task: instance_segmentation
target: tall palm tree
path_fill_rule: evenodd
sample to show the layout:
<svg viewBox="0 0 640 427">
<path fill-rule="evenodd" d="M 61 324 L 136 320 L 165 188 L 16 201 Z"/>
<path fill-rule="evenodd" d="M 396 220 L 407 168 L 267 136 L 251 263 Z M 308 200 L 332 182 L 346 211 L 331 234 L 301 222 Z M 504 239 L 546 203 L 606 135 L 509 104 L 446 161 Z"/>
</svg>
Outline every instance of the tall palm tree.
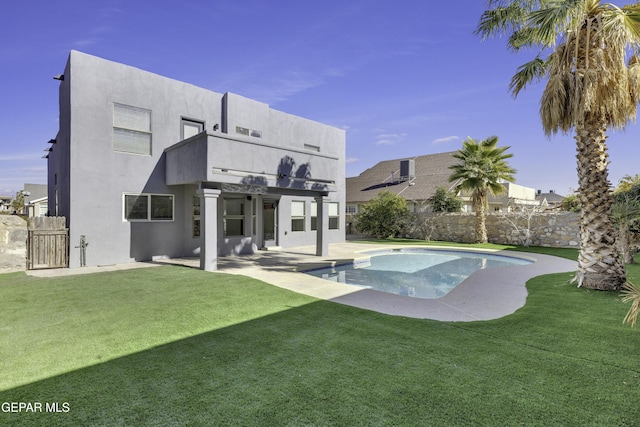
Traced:
<svg viewBox="0 0 640 427">
<path fill-rule="evenodd" d="M 598 0 L 488 0 L 488 10 L 483 13 L 476 32 L 484 38 L 505 33 L 509 35 L 508 46 L 516 51 L 522 48 L 540 48 L 539 52 L 533 60 L 522 65 L 512 79 L 510 87 L 514 97 L 532 81 L 548 78 L 541 100 L 540 113 L 544 130 L 548 137 L 560 131 L 566 133 L 573 129 L 577 146 L 578 193 L 582 207 L 580 225 L 580 250 L 576 278 L 578 285 L 593 289 L 619 290 L 626 281 L 624 266 L 620 259 L 615 243 L 615 233 L 611 218 L 612 198 L 608 178 L 606 132 L 608 128 L 623 128 L 636 117 L 636 108 L 640 95 L 640 57 L 636 55 L 640 40 L 640 4 L 629 5 L 621 8 L 609 3 L 603 4 Z"/>
<path fill-rule="evenodd" d="M 504 154 L 511 147 L 497 147 L 498 137 L 492 136 L 479 142 L 469 137 L 467 140 L 463 141 L 463 148 L 452 155 L 461 162 L 449 168 L 454 171 L 449 178 L 450 182 L 457 181 L 456 187 L 457 191 L 470 191 L 474 210 L 476 215 L 476 242 L 483 243 L 488 242 L 486 227 L 486 210 L 489 194 L 498 195 L 504 192 L 505 188 L 502 184 L 503 181 L 515 182 L 514 174 L 517 172 L 507 164 L 506 159 L 511 158 L 514 154 Z"/>
</svg>

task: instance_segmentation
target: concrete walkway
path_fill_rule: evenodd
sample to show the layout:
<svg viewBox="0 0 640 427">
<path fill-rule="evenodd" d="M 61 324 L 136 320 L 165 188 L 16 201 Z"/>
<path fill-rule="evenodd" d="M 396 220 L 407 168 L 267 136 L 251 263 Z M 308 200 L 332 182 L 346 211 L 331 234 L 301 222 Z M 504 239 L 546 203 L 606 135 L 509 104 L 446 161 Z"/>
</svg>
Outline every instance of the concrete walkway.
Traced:
<svg viewBox="0 0 640 427">
<path fill-rule="evenodd" d="M 218 270 L 225 273 L 245 275 L 292 291 L 335 302 L 388 314 L 416 318 L 423 318 L 444 321 L 470 321 L 496 319 L 514 312 L 525 304 L 527 295 L 525 284 L 530 278 L 544 274 L 572 271 L 576 270 L 576 262 L 546 255 L 508 251 L 491 251 L 492 253 L 525 258 L 535 261 L 534 264 L 478 270 L 444 297 L 437 299 L 424 299 L 402 296 L 321 279 L 299 272 L 305 270 L 351 263 L 355 259 L 368 257 L 367 252 L 383 249 L 404 248 L 409 246 L 347 243 L 330 244 L 329 257 L 314 257 L 315 246 L 308 246 L 279 251 L 263 251 L 250 255 L 218 258 Z M 28 271 L 31 276 L 50 277 L 72 274 L 82 274 L 172 264 L 198 268 L 199 258 L 171 259 L 145 263 L 131 263 L 110 266 Z M 445 247 L 441 249 L 460 249 Z"/>
</svg>

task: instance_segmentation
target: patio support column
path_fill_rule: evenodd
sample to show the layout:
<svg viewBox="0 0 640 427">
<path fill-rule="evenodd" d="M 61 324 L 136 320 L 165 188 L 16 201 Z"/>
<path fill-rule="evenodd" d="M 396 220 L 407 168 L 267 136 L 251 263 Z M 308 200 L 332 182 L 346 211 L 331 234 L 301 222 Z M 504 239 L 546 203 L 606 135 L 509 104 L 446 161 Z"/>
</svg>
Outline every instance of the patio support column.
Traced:
<svg viewBox="0 0 640 427">
<path fill-rule="evenodd" d="M 218 244 L 218 201 L 221 191 L 213 189 L 199 189 L 196 193 L 201 197 L 201 205 L 200 244 L 200 270 L 213 271 L 217 270 Z"/>
<path fill-rule="evenodd" d="M 316 256 L 328 256 L 329 252 L 328 247 L 328 196 L 319 196 L 315 198 L 317 209 L 317 213 L 316 226 L 317 230 L 316 243 Z"/>
</svg>

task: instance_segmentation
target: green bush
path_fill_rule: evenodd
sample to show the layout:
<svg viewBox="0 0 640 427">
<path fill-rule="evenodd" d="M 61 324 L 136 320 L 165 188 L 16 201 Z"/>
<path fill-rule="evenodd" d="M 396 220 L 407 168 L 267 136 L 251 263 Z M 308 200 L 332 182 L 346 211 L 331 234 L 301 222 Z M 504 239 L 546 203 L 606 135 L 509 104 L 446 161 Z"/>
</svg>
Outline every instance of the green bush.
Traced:
<svg viewBox="0 0 640 427">
<path fill-rule="evenodd" d="M 406 201 L 403 197 L 388 191 L 382 191 L 368 203 L 362 206 L 360 213 L 356 217 L 356 230 L 360 233 L 378 238 L 389 238 L 401 236 L 404 232 L 410 216 Z"/>
<path fill-rule="evenodd" d="M 438 187 L 434 195 L 428 200 L 433 212 L 460 212 L 462 208 L 463 203 L 461 199 L 457 197 L 455 193 L 448 190 L 444 187 Z"/>
</svg>

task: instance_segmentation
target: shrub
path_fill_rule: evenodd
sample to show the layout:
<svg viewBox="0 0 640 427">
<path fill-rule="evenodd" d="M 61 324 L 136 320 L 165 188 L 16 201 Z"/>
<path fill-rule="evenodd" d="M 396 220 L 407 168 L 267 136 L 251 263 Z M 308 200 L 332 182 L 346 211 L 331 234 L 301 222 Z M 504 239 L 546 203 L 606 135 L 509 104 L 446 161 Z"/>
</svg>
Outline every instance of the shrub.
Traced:
<svg viewBox="0 0 640 427">
<path fill-rule="evenodd" d="M 377 238 L 390 238 L 399 236 L 403 234 L 410 216 L 406 201 L 405 199 L 398 195 L 387 191 L 382 191 L 368 203 L 362 206 L 360 213 L 356 215 L 356 230 L 361 233 Z"/>
<path fill-rule="evenodd" d="M 444 187 L 438 187 L 436 191 L 432 197 L 428 200 L 433 212 L 461 212 L 463 201 L 457 197 L 455 193 L 448 190 Z"/>
</svg>

